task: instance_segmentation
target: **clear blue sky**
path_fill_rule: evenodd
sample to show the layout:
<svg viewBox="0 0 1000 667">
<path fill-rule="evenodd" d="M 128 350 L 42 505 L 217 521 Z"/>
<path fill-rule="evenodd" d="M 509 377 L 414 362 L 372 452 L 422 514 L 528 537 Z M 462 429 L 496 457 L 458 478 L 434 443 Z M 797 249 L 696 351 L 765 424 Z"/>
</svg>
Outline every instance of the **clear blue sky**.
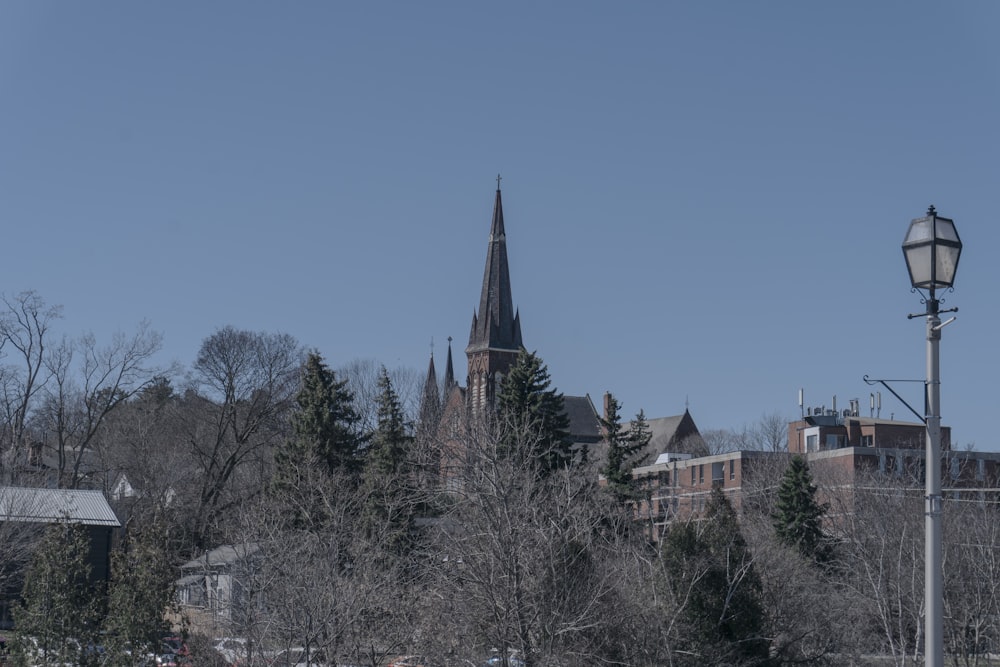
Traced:
<svg viewBox="0 0 1000 667">
<path fill-rule="evenodd" d="M 932 204 L 955 220 L 966 246 L 951 304 L 962 308 L 942 342 L 943 416 L 959 443 L 1000 451 L 996 425 L 1000 267 L 1000 186 L 1000 4 L 993 2 L 362 2 L 31 2 L 0 3 L 0 292 L 36 291 L 66 308 L 62 331 L 107 337 L 146 318 L 165 336 L 165 357 L 190 365 L 202 340 L 223 325 L 291 334 L 338 366 L 360 357 L 424 370 L 433 336 L 440 361 L 446 336 L 454 336 L 459 375 L 482 276 L 496 175 L 501 172 L 513 289 L 526 345 L 546 360 L 557 388 L 568 394 L 615 392 L 628 414 L 673 415 L 689 407 L 701 429 L 738 428 L 770 412 L 795 417 L 800 386 L 809 405 L 869 401 L 862 376 L 917 380 L 924 376 L 924 323 L 904 317 L 923 308 L 909 286 L 899 246 L 910 220 Z M 909 414 L 883 391 L 883 416 Z M 914 406 L 922 405 L 919 385 L 897 385 Z"/>
</svg>

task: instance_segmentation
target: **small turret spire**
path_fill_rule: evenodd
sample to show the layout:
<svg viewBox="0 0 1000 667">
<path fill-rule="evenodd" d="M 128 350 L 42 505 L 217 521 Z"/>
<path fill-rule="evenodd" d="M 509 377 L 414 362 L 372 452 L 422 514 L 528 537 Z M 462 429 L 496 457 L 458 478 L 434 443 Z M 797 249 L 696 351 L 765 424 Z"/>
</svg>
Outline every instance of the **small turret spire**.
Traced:
<svg viewBox="0 0 1000 667">
<path fill-rule="evenodd" d="M 429 433 L 436 429 L 441 410 L 441 405 L 433 353 L 433 341 L 432 339 L 429 365 L 421 399 L 419 419 L 421 430 Z"/>
<path fill-rule="evenodd" d="M 452 388 L 457 384 L 455 380 L 453 365 L 451 344 L 452 340 L 452 336 L 448 336 L 448 348 L 446 369 L 444 381 L 444 386 L 445 398 L 449 394 Z"/>
</svg>

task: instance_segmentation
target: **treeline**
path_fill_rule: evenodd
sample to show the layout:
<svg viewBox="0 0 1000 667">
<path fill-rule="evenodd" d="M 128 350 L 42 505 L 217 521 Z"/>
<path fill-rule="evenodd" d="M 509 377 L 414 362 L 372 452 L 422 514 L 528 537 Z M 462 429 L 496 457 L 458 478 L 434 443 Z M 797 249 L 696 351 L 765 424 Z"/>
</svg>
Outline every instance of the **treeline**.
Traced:
<svg viewBox="0 0 1000 667">
<path fill-rule="evenodd" d="M 19 437 L 4 442 L 12 450 L 37 436 L 49 449 L 60 446 L 81 465 L 58 470 L 63 484 L 113 484 L 123 472 L 136 492 L 119 505 L 126 518 L 108 591 L 88 590 L 76 530 L 58 525 L 38 538 L 31 553 L 13 550 L 28 534 L 0 536 L 10 577 L 24 576 L 25 601 L 15 613 L 21 629 L 36 638 L 28 650 L 37 661 L 40 641 L 52 663 L 129 665 L 157 644 L 164 612 L 178 613 L 174 587 L 180 563 L 222 544 L 237 545 L 239 602 L 227 632 L 245 639 L 244 665 L 266 664 L 275 651 L 296 646 L 323 663 L 383 666 L 394 654 L 420 654 L 428 665 L 479 665 L 492 654 L 512 666 L 629 665 L 637 666 L 922 664 L 923 560 L 921 492 L 878 480 L 814 479 L 802 459 L 774 456 L 745 478 L 738 499 L 714 490 L 697 519 L 672 523 L 659 543 L 648 540 L 649 526 L 636 510 L 644 495 L 628 474 L 648 436 L 641 415 L 624 427 L 616 400 L 604 424 L 609 442 L 590 451 L 569 446 L 561 401 L 540 358 L 524 351 L 500 388 L 496 412 L 473 419 L 448 411 L 433 429 L 412 422 L 420 382 L 367 363 L 365 372 L 333 370 L 318 352 L 303 350 L 290 336 L 223 329 L 206 338 L 191 369 L 183 374 L 146 368 L 102 403 L 90 395 L 109 391 L 109 384 L 66 382 L 64 394 L 79 420 L 89 404 L 110 406 L 86 441 L 84 428 L 56 437 L 41 428 L 60 406 L 54 375 L 29 397 Z M 973 495 L 946 504 L 946 650 L 955 665 L 984 665 L 1000 631 L 1000 524 L 990 497 Z M 210 636 L 188 637 L 196 664 L 213 664 Z"/>
</svg>

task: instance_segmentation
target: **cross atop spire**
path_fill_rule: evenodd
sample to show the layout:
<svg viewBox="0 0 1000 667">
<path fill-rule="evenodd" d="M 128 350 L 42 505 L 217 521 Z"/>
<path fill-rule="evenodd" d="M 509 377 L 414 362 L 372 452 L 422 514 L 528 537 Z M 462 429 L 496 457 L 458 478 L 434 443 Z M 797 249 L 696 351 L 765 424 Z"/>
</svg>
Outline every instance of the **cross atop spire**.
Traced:
<svg viewBox="0 0 1000 667">
<path fill-rule="evenodd" d="M 497 175 L 497 190 L 499 191 L 500 189 L 501 177 L 499 173 Z"/>
</svg>

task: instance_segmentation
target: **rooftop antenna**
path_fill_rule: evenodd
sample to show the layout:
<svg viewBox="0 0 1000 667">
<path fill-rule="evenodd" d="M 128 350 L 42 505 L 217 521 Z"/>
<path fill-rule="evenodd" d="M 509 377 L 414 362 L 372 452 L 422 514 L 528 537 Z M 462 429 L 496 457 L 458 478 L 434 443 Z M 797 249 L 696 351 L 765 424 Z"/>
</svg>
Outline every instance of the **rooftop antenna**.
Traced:
<svg viewBox="0 0 1000 667">
<path fill-rule="evenodd" d="M 804 388 L 800 388 L 798 392 L 798 405 L 800 408 L 800 417 L 804 418 L 805 414 L 804 409 Z"/>
</svg>

